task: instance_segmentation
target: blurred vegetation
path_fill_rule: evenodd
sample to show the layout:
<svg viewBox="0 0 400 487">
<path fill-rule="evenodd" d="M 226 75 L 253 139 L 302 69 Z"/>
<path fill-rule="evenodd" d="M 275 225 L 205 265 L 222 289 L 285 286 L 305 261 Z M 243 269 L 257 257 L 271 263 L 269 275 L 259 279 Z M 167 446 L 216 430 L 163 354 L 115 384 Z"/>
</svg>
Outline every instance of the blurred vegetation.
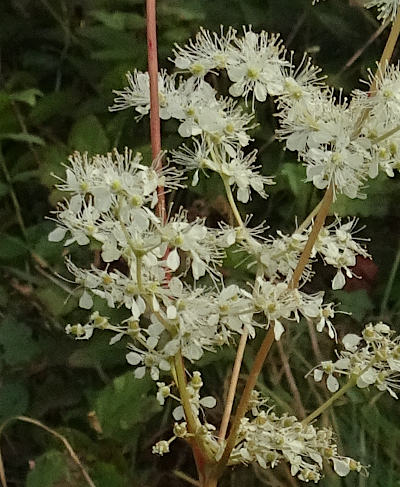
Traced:
<svg viewBox="0 0 400 487">
<path fill-rule="evenodd" d="M 125 86 L 124 73 L 131 68 L 146 69 L 144 0 L 0 0 L 0 298 L 0 421 L 21 414 L 36 418 L 66 436 L 98 487 L 157 486 L 189 486 L 172 472 L 176 470 L 195 476 L 191 454 L 186 445 L 175 442 L 170 455 L 159 459 L 151 454 L 151 445 L 170 433 L 170 406 L 162 411 L 153 398 L 155 386 L 148 380 L 135 381 L 124 360 L 124 342 L 110 347 L 106 336 L 99 334 L 87 343 L 75 342 L 64 335 L 64 325 L 85 320 L 63 266 L 63 246 L 46 241 L 53 222 L 45 220 L 60 198 L 53 174 L 61 176 L 68 154 L 75 150 L 101 152 L 127 145 L 149 157 L 149 134 L 146 120 L 136 124 L 130 111 L 110 115 L 107 110 L 113 99 L 112 90 Z M 289 49 L 296 48 L 296 56 L 307 50 L 328 76 L 330 83 L 348 93 L 378 60 L 388 32 L 384 31 L 371 45 L 365 46 L 379 27 L 372 13 L 361 9 L 358 1 L 332 0 L 312 8 L 309 0 L 158 0 L 160 64 L 166 67 L 174 42 L 182 43 L 202 25 L 217 30 L 220 24 L 281 32 Z M 363 278 L 342 292 L 327 292 L 343 311 L 353 310 L 353 316 L 338 314 L 337 327 L 340 335 L 351 330 L 357 331 L 367 320 L 386 320 L 399 331 L 400 289 L 400 234 L 399 177 L 392 179 L 380 178 L 370 183 L 368 201 L 339 200 L 334 210 L 339 214 L 360 216 L 360 223 L 368 226 L 359 236 L 371 238 L 372 262 L 359 261 L 356 271 Z M 344 480 L 328 474 L 321 484 L 325 487 L 400 487 L 400 412 L 398 404 L 379 393 L 355 390 L 342 400 L 324 420 L 334 425 L 343 452 L 371 465 L 369 479 L 352 474 Z M 304 169 L 273 140 L 274 122 L 270 102 L 257 108 L 259 126 L 253 135 L 266 174 L 276 174 L 276 183 L 266 204 L 256 199 L 251 203 L 255 221 L 267 220 L 272 229 L 293 230 L 296 216 L 303 220 L 321 195 L 303 182 Z M 3 432 L 1 444 L 9 486 L 52 487 L 87 485 L 59 440 L 32 425 L 15 421 Z M 327 396 L 324 388 L 303 376 L 321 358 L 330 358 L 334 346 L 322 336 L 318 336 L 320 346 L 311 345 L 308 327 L 304 323 L 288 332 L 282 341 L 285 352 L 275 346 L 258 386 L 282 409 L 294 412 L 313 409 Z M 193 213 L 208 216 L 210 223 L 223 217 L 227 207 L 218 184 L 175 196 L 177 203 L 187 205 Z M 219 405 L 212 413 L 215 422 L 220 418 L 223 392 L 228 383 L 233 351 L 223 350 L 216 355 L 205 356 L 201 362 L 209 391 L 219 399 Z M 273 472 L 237 468 L 223 485 L 298 485 L 282 465 Z M 163 144 L 166 149 L 179 144 L 173 121 L 163 124 Z M 321 267 L 315 286 L 330 289 L 325 270 Z M 82 262 L 93 262 L 92 251 L 75 249 Z M 294 399 L 291 376 L 302 393 L 303 406 Z M 250 365 L 256 346 L 249 346 L 242 373 Z M 245 281 L 245 271 L 239 267 L 228 277 Z M 346 64 L 358 49 L 364 50 L 356 61 Z M 235 263 L 236 255 L 231 255 L 227 266 Z M 223 87 L 224 79 L 214 81 Z"/>
</svg>

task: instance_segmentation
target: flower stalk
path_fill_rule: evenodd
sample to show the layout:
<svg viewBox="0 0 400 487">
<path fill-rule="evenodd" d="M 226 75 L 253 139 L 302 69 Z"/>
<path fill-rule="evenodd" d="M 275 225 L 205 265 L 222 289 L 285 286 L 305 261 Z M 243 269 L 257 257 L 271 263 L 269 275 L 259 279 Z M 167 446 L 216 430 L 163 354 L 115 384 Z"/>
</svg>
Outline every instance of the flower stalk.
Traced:
<svg viewBox="0 0 400 487">
<path fill-rule="evenodd" d="M 157 36 L 156 5 L 156 0 L 146 0 L 146 20 L 147 44 L 148 66 L 150 93 L 150 135 L 153 161 L 156 163 L 155 168 L 156 172 L 161 172 L 162 168 L 161 145 L 161 133 L 159 107 L 158 72 L 158 59 Z M 158 198 L 157 207 L 157 213 L 164 222 L 166 219 L 166 209 L 164 188 L 160 185 L 157 189 Z"/>
</svg>

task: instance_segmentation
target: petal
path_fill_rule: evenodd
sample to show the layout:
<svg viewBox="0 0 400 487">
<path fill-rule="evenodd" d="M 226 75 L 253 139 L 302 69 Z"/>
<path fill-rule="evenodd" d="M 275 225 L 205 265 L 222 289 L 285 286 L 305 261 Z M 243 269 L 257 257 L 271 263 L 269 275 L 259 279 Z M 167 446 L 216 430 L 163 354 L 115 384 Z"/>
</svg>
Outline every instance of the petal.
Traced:
<svg viewBox="0 0 400 487">
<path fill-rule="evenodd" d="M 327 381 L 327 387 L 329 391 L 333 393 L 336 392 L 339 388 L 339 383 L 337 379 L 332 375 L 329 375 Z"/>
<path fill-rule="evenodd" d="M 180 258 L 177 249 L 173 249 L 169 254 L 166 261 L 167 266 L 173 271 L 177 270 L 180 264 Z"/>
<path fill-rule="evenodd" d="M 79 306 L 84 309 L 88 309 L 92 308 L 93 304 L 93 300 L 90 294 L 85 290 L 84 291 L 79 301 Z"/>
<path fill-rule="evenodd" d="M 334 467 L 334 470 L 339 476 L 344 477 L 350 472 L 349 461 L 349 459 L 342 459 L 334 458 L 332 459 Z"/>
<path fill-rule="evenodd" d="M 275 340 L 279 342 L 280 338 L 284 332 L 285 330 L 282 324 L 277 320 L 275 321 L 274 330 Z"/>
<path fill-rule="evenodd" d="M 127 362 L 131 365 L 138 365 L 140 362 L 141 364 L 142 359 L 141 355 L 136 352 L 129 352 L 126 356 L 126 358 Z"/>
<path fill-rule="evenodd" d="M 215 398 L 212 396 L 207 396 L 200 399 L 200 404 L 204 407 L 209 408 L 213 408 L 215 407 L 217 402 Z"/>
<path fill-rule="evenodd" d="M 48 240 L 51 242 L 58 242 L 64 239 L 67 229 L 62 227 L 56 227 L 48 236 Z"/>
</svg>

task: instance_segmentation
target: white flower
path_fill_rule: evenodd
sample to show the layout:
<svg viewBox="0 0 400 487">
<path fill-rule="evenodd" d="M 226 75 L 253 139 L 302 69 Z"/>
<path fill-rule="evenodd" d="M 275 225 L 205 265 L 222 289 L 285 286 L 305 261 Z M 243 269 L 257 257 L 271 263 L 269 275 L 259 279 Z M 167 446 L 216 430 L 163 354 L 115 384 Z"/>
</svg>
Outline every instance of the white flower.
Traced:
<svg viewBox="0 0 400 487">
<path fill-rule="evenodd" d="M 164 440 L 162 440 L 158 442 L 152 447 L 152 453 L 155 454 L 162 456 L 170 451 L 169 448 L 169 442 Z"/>
<path fill-rule="evenodd" d="M 284 58 L 285 51 L 280 39 L 277 35 L 267 33 L 263 31 L 258 35 L 250 30 L 244 32 L 243 38 L 235 38 L 234 43 L 236 48 L 228 58 L 227 71 L 230 80 L 234 82 L 230 87 L 229 91 L 232 96 L 243 96 L 246 100 L 253 91 L 252 97 L 261 102 L 266 100 L 267 94 L 274 95 L 281 94 L 283 89 L 283 81 L 282 68 L 289 64 Z"/>
<path fill-rule="evenodd" d="M 93 335 L 94 327 L 89 324 L 87 324 L 83 326 L 80 324 L 76 324 L 78 325 L 67 325 L 65 328 L 66 333 L 69 334 L 73 335 L 79 340 L 85 340 L 89 339 Z"/>
<path fill-rule="evenodd" d="M 139 113 L 139 118 L 149 113 L 150 105 L 149 74 L 134 70 L 133 76 L 129 71 L 126 75 L 129 85 L 122 90 L 114 90 L 113 93 L 117 95 L 114 101 L 114 105 L 109 108 L 110 111 L 117 111 L 126 109 L 132 107 Z M 161 119 L 178 118 L 182 117 L 182 110 L 178 92 L 176 86 L 176 77 L 168 75 L 166 71 L 162 70 L 158 76 L 158 96 L 160 108 L 160 115 Z"/>
<path fill-rule="evenodd" d="M 348 334 L 343 339 L 345 350 L 339 353 L 336 362 L 327 361 L 323 362 L 313 370 L 315 380 L 320 381 L 324 373 L 328 374 L 327 385 L 330 392 L 336 392 L 338 388 L 338 382 L 333 374 L 343 375 L 356 378 L 356 385 L 360 388 L 365 388 L 374 385 L 378 390 L 383 391 L 387 390 L 392 397 L 398 398 L 393 389 L 399 389 L 400 353 L 400 337 L 392 338 L 393 332 L 388 325 L 381 323 L 375 325 L 371 323 L 366 325 L 361 335 Z"/>
<path fill-rule="evenodd" d="M 170 363 L 161 354 L 154 350 L 143 351 L 133 346 L 129 346 L 133 350 L 126 355 L 126 359 L 129 364 L 134 366 L 141 365 L 135 369 L 135 377 L 139 379 L 144 377 L 147 368 L 150 372 L 150 377 L 155 381 L 159 381 L 160 371 L 170 371 Z"/>
<path fill-rule="evenodd" d="M 198 279 L 208 273 L 216 275 L 216 266 L 221 265 L 224 255 L 224 251 L 217 238 L 217 232 L 205 226 L 204 219 L 199 218 L 192 222 L 188 222 L 187 214 L 184 210 L 177 214 L 168 222 L 158 228 L 163 241 L 168 243 L 171 248 L 178 248 L 190 255 L 191 259 L 191 266 L 194 279 Z M 177 259 L 178 255 L 174 252 L 172 265 L 176 265 L 178 263 Z"/>
<path fill-rule="evenodd" d="M 365 7 L 368 8 L 377 7 L 379 12 L 378 19 L 384 22 L 388 19 L 393 22 L 397 14 L 400 4 L 400 0 L 370 0 L 365 2 Z"/>
<path fill-rule="evenodd" d="M 246 155 L 239 149 L 234 156 L 228 161 L 222 163 L 220 171 L 222 175 L 228 178 L 229 185 L 236 186 L 237 188 L 237 196 L 238 200 L 244 203 L 248 202 L 250 198 L 250 189 L 255 190 L 262 198 L 267 198 L 267 194 L 265 193 L 264 186 L 274 184 L 272 178 L 263 176 L 257 171 L 260 167 L 254 165 L 257 154 L 256 150 Z"/>
<path fill-rule="evenodd" d="M 195 77 L 203 77 L 210 71 L 217 69 L 222 69 L 226 67 L 229 54 L 232 49 L 231 45 L 232 41 L 235 37 L 236 33 L 235 29 L 229 27 L 226 34 L 224 34 L 222 25 L 220 34 L 215 33 L 211 33 L 207 30 L 201 27 L 199 32 L 196 36 L 195 40 L 190 40 L 183 48 L 175 44 L 174 57 L 173 61 L 176 67 L 181 70 L 188 71 Z"/>
</svg>

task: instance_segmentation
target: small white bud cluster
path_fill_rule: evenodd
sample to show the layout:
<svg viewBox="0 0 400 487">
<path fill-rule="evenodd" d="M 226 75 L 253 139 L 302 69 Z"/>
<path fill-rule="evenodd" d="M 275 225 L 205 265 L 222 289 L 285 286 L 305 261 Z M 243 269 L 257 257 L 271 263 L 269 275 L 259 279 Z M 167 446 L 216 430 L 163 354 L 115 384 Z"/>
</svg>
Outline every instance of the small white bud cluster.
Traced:
<svg viewBox="0 0 400 487">
<path fill-rule="evenodd" d="M 336 392 L 339 388 L 339 383 L 335 375 L 343 375 L 354 381 L 359 388 L 366 388 L 374 385 L 379 391 L 388 391 L 391 396 L 397 399 L 397 394 L 393 391 L 400 388 L 400 336 L 392 338 L 395 332 L 387 325 L 381 322 L 374 325 L 371 323 L 366 325 L 361 335 L 349 334 L 344 337 L 342 341 L 345 349 L 338 354 L 339 358 L 335 362 L 329 361 L 323 362 L 313 370 L 314 381 L 321 381 L 325 373 L 327 377 L 327 386 L 329 391 Z"/>
<path fill-rule="evenodd" d="M 316 483 L 321 479 L 324 461 L 331 463 L 336 473 L 340 476 L 345 476 L 352 470 L 360 471 L 365 469 L 360 463 L 350 458 L 339 455 L 337 451 L 337 446 L 334 441 L 332 430 L 325 428 L 319 429 L 309 424 L 302 424 L 296 417 L 285 414 L 280 416 L 275 413 L 272 408 L 268 408 L 265 400 L 253 395 L 252 405 L 250 417 L 246 417 L 242 420 L 238 436 L 238 441 L 231 455 L 230 465 L 255 463 L 264 469 L 276 467 L 282 461 L 286 461 L 290 466 L 291 474 L 306 482 L 312 481 Z"/>
<path fill-rule="evenodd" d="M 199 430 L 194 433 L 203 437 L 203 444 L 207 443 L 212 450 L 216 451 L 218 447 L 214 437 L 215 427 L 207 422 L 200 422 L 199 414 L 204 412 L 204 408 L 214 408 L 216 405 L 216 399 L 212 396 L 200 397 L 200 391 L 203 385 L 201 374 L 199 371 L 194 371 L 191 379 L 186 386 L 186 389 L 194 417 Z M 153 446 L 153 452 L 161 456 L 169 452 L 169 445 L 177 438 L 189 438 L 194 435 L 188 433 L 186 420 L 184 422 L 185 416 L 183 406 L 181 405 L 173 409 L 173 416 L 176 422 L 173 429 L 174 436 L 167 441 L 164 440 L 160 441 Z M 164 405 L 166 396 L 179 400 L 178 398 L 171 394 L 171 387 L 162 382 L 157 384 L 158 388 L 157 399 L 161 405 Z"/>
</svg>

